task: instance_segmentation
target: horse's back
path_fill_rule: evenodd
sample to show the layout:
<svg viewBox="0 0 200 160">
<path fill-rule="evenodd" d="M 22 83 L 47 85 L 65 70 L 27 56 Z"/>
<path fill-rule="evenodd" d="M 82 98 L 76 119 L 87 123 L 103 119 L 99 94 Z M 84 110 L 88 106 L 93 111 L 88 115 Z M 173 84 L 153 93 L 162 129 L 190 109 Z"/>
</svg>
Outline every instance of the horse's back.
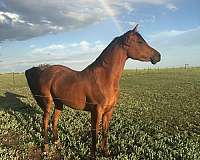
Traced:
<svg viewBox="0 0 200 160">
<path fill-rule="evenodd" d="M 75 71 L 70 68 L 60 65 L 53 65 L 49 67 L 42 72 L 40 76 L 40 80 L 41 86 L 43 83 L 43 85 L 53 82 L 51 81 L 55 81 L 55 79 L 58 79 L 60 77 L 67 76 L 71 76 L 75 74 L 76 74 L 77 71 Z"/>
<path fill-rule="evenodd" d="M 69 83 L 67 83 L 69 80 L 74 81 L 75 78 L 78 72 L 79 71 L 75 71 L 70 68 L 60 65 L 54 65 L 50 67 L 49 67 L 42 72 L 39 78 L 39 85 L 41 93 L 46 96 L 51 96 L 56 94 L 54 90 L 56 89 L 58 85 L 64 81 L 65 83 L 57 90 L 60 90 L 60 88 L 67 87 Z"/>
</svg>

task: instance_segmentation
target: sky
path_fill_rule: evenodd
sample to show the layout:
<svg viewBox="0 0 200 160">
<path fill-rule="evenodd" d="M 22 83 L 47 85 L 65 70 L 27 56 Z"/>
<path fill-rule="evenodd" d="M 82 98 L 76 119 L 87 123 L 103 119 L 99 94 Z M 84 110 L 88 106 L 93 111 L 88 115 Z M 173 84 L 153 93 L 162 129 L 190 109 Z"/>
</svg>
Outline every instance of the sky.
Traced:
<svg viewBox="0 0 200 160">
<path fill-rule="evenodd" d="M 0 72 L 22 72 L 30 67 L 45 63 L 46 64 L 61 64 L 77 70 L 81 70 L 94 61 L 107 45 L 116 37 L 121 35 L 131 29 L 137 24 L 139 24 L 139 32 L 150 45 L 161 53 L 162 58 L 160 62 L 153 66 L 150 62 L 141 62 L 134 60 L 128 60 L 125 67 L 129 69 L 150 67 L 154 68 L 177 67 L 182 67 L 186 64 L 193 66 L 200 66 L 200 0 L 192 0 L 188 1 L 184 0 L 75 0 L 25 0 L 0 0 Z"/>
</svg>

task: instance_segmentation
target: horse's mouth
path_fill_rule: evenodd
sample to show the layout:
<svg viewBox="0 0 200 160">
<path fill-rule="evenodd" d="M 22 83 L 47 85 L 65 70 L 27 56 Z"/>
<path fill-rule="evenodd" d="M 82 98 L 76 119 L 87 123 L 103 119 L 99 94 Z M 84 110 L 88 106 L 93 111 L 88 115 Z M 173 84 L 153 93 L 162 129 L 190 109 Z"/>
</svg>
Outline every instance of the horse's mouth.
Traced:
<svg viewBox="0 0 200 160">
<path fill-rule="evenodd" d="M 161 60 L 161 58 L 160 53 L 155 53 L 153 57 L 150 58 L 151 63 L 154 64 L 155 64 Z"/>
<path fill-rule="evenodd" d="M 151 60 L 150 60 L 152 64 L 157 64 L 155 63 L 159 62 L 151 58 Z"/>
</svg>

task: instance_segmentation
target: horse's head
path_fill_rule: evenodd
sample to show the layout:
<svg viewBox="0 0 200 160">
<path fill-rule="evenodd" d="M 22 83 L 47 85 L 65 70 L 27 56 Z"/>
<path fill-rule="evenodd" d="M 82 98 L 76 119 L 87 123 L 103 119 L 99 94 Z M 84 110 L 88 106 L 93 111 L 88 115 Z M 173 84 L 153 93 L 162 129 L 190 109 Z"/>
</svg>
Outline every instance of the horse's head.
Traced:
<svg viewBox="0 0 200 160">
<path fill-rule="evenodd" d="M 136 25 L 134 29 L 129 31 L 123 35 L 122 36 L 122 46 L 127 50 L 127 54 L 128 58 L 131 58 L 136 60 L 145 61 L 151 61 L 152 64 L 155 64 L 160 61 L 161 58 L 160 53 L 153 48 L 148 45 L 148 44 L 143 38 L 137 31 L 137 29 L 138 25 Z"/>
</svg>

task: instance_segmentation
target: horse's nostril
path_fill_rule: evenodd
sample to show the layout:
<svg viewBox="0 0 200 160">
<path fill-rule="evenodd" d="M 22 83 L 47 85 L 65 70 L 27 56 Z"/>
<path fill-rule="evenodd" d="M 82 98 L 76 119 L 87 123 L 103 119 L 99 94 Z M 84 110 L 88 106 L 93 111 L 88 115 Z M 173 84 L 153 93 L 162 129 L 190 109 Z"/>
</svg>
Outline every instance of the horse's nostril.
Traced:
<svg viewBox="0 0 200 160">
<path fill-rule="evenodd" d="M 159 52 L 155 51 L 157 52 L 154 52 L 154 54 L 151 58 L 152 65 L 153 64 L 155 64 L 161 60 L 161 56 Z"/>
<path fill-rule="evenodd" d="M 156 56 L 159 62 L 161 60 L 161 56 L 159 52 L 156 53 L 157 56 Z"/>
</svg>

